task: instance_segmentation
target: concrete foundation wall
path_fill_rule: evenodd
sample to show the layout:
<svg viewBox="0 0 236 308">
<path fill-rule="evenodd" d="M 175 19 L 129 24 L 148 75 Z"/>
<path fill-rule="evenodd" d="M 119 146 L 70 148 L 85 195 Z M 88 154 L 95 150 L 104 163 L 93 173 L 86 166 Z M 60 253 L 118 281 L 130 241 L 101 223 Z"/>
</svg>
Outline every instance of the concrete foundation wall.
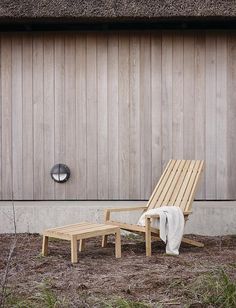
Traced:
<svg viewBox="0 0 236 308">
<path fill-rule="evenodd" d="M 95 222 L 103 222 L 103 217 L 104 209 L 110 207 L 123 207 L 130 206 L 145 205 L 145 201 L 31 201 L 18 201 L 14 203 L 16 222 L 17 232 L 42 233 L 43 230 L 47 228 L 84 221 Z M 217 235 L 236 234 L 236 201 L 195 201 L 193 207 L 193 215 L 191 215 L 185 229 L 185 233 L 190 234 L 190 233 L 202 235 Z M 0 233 L 10 233 L 14 231 L 13 216 L 13 207 L 12 202 L 6 201 L 0 201 Z M 140 215 L 140 212 L 125 212 L 121 214 L 114 213 L 114 216 L 121 221 L 136 223 Z"/>
</svg>

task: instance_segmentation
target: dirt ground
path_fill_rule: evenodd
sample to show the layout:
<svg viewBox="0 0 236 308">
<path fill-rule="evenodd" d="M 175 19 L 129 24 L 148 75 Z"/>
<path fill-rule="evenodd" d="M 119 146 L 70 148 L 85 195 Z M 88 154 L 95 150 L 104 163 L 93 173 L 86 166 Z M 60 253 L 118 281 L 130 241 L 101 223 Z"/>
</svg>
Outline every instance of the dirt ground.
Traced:
<svg viewBox="0 0 236 308">
<path fill-rule="evenodd" d="M 69 242 L 53 239 L 49 241 L 49 257 L 41 257 L 41 251 L 42 237 L 37 234 L 18 234 L 17 239 L 17 245 L 12 257 L 7 286 L 7 295 L 5 299 L 5 307 L 112 307 L 213 307 L 204 303 L 194 288 L 195 283 L 200 276 L 217 271 L 222 267 L 234 282 L 236 278 L 236 236 L 212 237 L 188 236 L 201 241 L 205 244 L 205 248 L 198 248 L 183 244 L 178 257 L 165 255 L 165 245 L 160 242 L 153 243 L 153 257 L 145 258 L 145 247 L 143 239 L 139 237 L 127 236 L 122 238 L 122 259 L 114 259 L 114 239 L 111 237 L 107 248 L 101 248 L 101 237 L 86 241 L 86 250 L 79 254 L 79 262 L 73 266 L 70 262 L 70 247 Z M 13 240 L 13 235 L 0 235 L 0 279 L 3 279 L 10 247 Z"/>
</svg>

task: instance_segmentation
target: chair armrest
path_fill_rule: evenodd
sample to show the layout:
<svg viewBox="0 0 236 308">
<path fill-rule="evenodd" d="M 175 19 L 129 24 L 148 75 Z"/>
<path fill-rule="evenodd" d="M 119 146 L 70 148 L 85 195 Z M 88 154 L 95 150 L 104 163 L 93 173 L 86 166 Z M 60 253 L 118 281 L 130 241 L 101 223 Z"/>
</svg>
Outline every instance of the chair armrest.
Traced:
<svg viewBox="0 0 236 308">
<path fill-rule="evenodd" d="M 110 220 L 110 216 L 112 212 L 116 212 L 133 211 L 141 210 L 145 210 L 148 208 L 145 206 L 138 206 L 140 207 L 119 208 L 109 208 L 105 209 L 104 214 L 105 222 Z"/>
<path fill-rule="evenodd" d="M 188 215 L 192 214 L 192 211 L 187 211 L 183 213 L 184 216 L 188 216 Z"/>
<path fill-rule="evenodd" d="M 113 212 L 117 212 L 130 211 L 134 211 L 147 209 L 147 207 L 145 206 L 139 206 L 137 207 L 130 207 L 124 208 L 126 207 L 122 208 L 108 208 L 104 210 L 106 211 Z"/>
</svg>

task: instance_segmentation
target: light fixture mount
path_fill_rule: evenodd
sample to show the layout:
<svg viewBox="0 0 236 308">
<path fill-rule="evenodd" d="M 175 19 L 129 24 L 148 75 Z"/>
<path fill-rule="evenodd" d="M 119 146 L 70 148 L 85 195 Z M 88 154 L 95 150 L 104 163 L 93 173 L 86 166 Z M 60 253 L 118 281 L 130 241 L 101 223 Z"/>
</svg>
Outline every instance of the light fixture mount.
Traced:
<svg viewBox="0 0 236 308">
<path fill-rule="evenodd" d="M 70 177 L 70 170 L 68 166 L 64 164 L 60 163 L 53 166 L 50 173 L 53 180 L 58 183 L 65 183 Z"/>
</svg>

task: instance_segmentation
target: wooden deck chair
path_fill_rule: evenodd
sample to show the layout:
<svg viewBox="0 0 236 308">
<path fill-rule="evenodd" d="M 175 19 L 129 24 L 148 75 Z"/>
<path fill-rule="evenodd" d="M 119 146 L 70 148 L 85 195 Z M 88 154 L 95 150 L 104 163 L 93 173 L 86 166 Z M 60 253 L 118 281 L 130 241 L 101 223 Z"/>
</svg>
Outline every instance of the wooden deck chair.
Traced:
<svg viewBox="0 0 236 308">
<path fill-rule="evenodd" d="M 160 231 L 151 227 L 151 219 L 158 218 L 158 216 L 155 217 L 151 216 L 146 216 L 145 222 L 145 226 L 124 223 L 117 221 L 111 219 L 111 213 L 116 212 L 142 210 L 142 213 L 148 210 L 164 206 L 177 206 L 181 208 L 185 218 L 185 223 L 188 219 L 188 216 L 192 213 L 191 209 L 197 186 L 199 182 L 200 176 L 203 170 L 203 166 L 204 162 L 200 160 L 170 160 L 165 169 L 150 198 L 146 206 L 142 207 L 120 208 L 109 208 L 105 210 L 105 223 L 109 224 L 113 224 L 120 227 L 121 229 L 137 233 L 145 233 L 146 249 L 146 255 L 151 257 L 151 236 L 155 236 L 158 237 Z M 182 242 L 199 247 L 203 247 L 203 244 L 183 237 Z M 107 243 L 107 236 L 104 236 L 102 245 L 105 247 Z"/>
</svg>

